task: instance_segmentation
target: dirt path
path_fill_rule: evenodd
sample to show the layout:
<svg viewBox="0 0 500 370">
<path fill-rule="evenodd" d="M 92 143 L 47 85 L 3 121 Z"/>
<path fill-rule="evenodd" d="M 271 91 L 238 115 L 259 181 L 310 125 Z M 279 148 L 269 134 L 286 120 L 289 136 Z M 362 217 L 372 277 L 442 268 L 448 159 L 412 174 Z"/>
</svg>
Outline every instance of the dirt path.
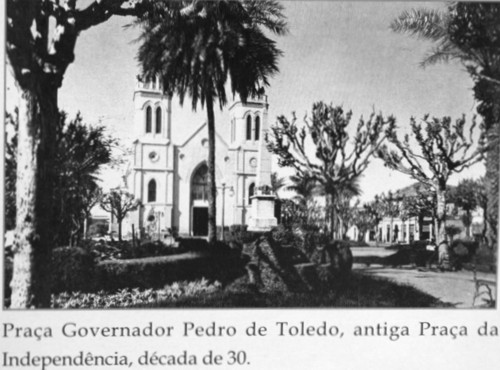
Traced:
<svg viewBox="0 0 500 370">
<path fill-rule="evenodd" d="M 378 265 L 355 264 L 353 268 L 357 271 L 370 276 L 379 277 L 392 280 L 398 283 L 410 285 L 445 302 L 453 305 L 458 308 L 468 308 L 484 306 L 484 302 L 481 298 L 488 298 L 488 294 L 484 293 L 478 298 L 473 307 L 473 299 L 476 291 L 472 271 L 442 272 L 433 270 L 412 268 L 408 267 L 394 268 Z M 477 279 L 485 283 L 491 288 L 494 300 L 496 300 L 497 288 L 497 278 L 495 273 L 483 273 L 477 272 Z M 385 256 L 392 253 L 382 249 L 378 248 L 357 248 L 353 250 L 354 256 Z M 486 292 L 486 288 L 482 287 L 480 292 Z"/>
</svg>

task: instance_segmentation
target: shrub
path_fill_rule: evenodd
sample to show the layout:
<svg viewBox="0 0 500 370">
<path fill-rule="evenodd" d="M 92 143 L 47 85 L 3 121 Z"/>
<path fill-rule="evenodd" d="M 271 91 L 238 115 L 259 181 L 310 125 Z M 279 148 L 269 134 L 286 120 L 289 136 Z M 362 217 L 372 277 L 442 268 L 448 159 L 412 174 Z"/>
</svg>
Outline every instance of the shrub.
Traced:
<svg viewBox="0 0 500 370">
<path fill-rule="evenodd" d="M 88 291 L 93 289 L 93 279 L 95 266 L 94 257 L 89 251 L 79 247 L 58 247 L 53 250 L 52 257 L 52 291 L 54 292 L 82 290 L 83 291 Z"/>
<path fill-rule="evenodd" d="M 148 306 L 158 304 L 159 301 L 174 301 L 182 298 L 213 293 L 221 289 L 221 284 L 216 281 L 212 283 L 205 279 L 201 279 L 193 282 L 181 281 L 166 286 L 162 289 L 148 289 L 144 290 L 136 288 L 134 289 L 125 288 L 112 293 L 104 291 L 100 291 L 96 293 L 89 293 L 75 292 L 71 293 L 65 292 L 58 294 L 52 296 L 52 308 L 111 308 L 134 307 L 147 305 Z"/>
<path fill-rule="evenodd" d="M 247 225 L 233 225 L 229 227 L 229 233 L 225 236 L 225 240 L 229 242 L 233 241 L 243 245 L 244 244 L 252 242 L 256 240 L 258 236 L 258 234 L 247 230 Z"/>
<path fill-rule="evenodd" d="M 431 243 L 426 240 L 418 240 L 420 241 L 415 241 L 410 244 L 410 262 L 414 264 L 419 267 L 424 267 L 433 262 L 437 262 L 437 249 L 433 251 L 431 250 L 427 250 L 427 246 Z"/>
<path fill-rule="evenodd" d="M 177 240 L 180 248 L 185 251 L 197 251 L 195 252 L 203 251 L 207 251 L 208 247 L 208 243 L 206 239 L 198 238 L 178 238 Z"/>
<path fill-rule="evenodd" d="M 155 241 L 151 242 L 147 242 L 142 244 L 134 248 L 129 242 L 128 246 L 127 253 L 127 258 L 141 258 L 159 256 L 166 256 L 170 255 L 183 253 L 185 251 L 181 248 L 178 248 L 166 245 L 166 244 L 160 241 Z"/>
<path fill-rule="evenodd" d="M 114 259 L 122 259 L 125 254 L 129 254 L 124 251 L 123 244 L 113 243 L 99 242 L 89 241 L 86 249 L 90 251 L 96 260 L 97 261 L 107 260 Z"/>
<path fill-rule="evenodd" d="M 92 255 L 87 250 L 77 247 L 59 247 L 52 250 L 52 265 L 51 288 L 52 292 L 71 291 L 75 290 L 90 291 L 94 288 L 94 273 L 95 263 Z M 12 279 L 13 269 L 12 258 L 7 258 L 4 264 L 4 297 L 6 298 L 5 305 L 9 306 L 11 292 L 10 283 Z"/>
<path fill-rule="evenodd" d="M 102 261 L 97 265 L 95 274 L 97 283 L 100 289 L 109 290 L 128 288 L 158 288 L 175 281 L 184 280 L 192 281 L 204 277 L 211 280 L 227 281 L 243 273 L 243 262 L 238 255 L 228 248 L 212 253 L 206 250 L 202 252 L 189 252 L 181 255 L 143 258 L 138 259 Z"/>
<path fill-rule="evenodd" d="M 473 256 L 475 255 L 479 245 L 478 241 L 464 240 L 457 239 L 453 241 L 450 245 L 450 258 L 451 266 L 456 269 L 461 269 L 463 264 L 471 261 Z"/>
<path fill-rule="evenodd" d="M 105 243 L 107 242 L 85 241 L 81 245 L 91 252 L 96 260 L 100 261 L 118 259 L 127 259 L 142 258 L 160 256 L 165 256 L 183 253 L 185 250 L 168 245 L 160 241 L 148 241 L 134 246 L 131 241 L 113 242 Z"/>
<path fill-rule="evenodd" d="M 399 246 L 397 245 L 386 248 L 389 249 L 397 249 L 396 253 L 383 259 L 386 264 L 394 266 L 398 266 L 411 264 L 415 265 L 419 267 L 424 267 L 433 262 L 437 261 L 437 252 L 427 250 L 427 245 L 429 245 L 429 241 L 419 240 L 420 241 L 415 241 L 408 245 Z"/>
<path fill-rule="evenodd" d="M 299 246 L 298 240 L 299 236 L 298 235 L 297 230 L 295 230 L 291 227 L 287 226 L 281 224 L 271 230 L 271 236 L 274 241 L 279 245 L 284 246 L 286 245 L 291 246 Z"/>
<path fill-rule="evenodd" d="M 107 221 L 103 221 L 105 222 L 95 222 L 90 225 L 88 229 L 87 235 L 89 238 L 102 236 L 107 234 L 109 229 L 109 225 Z"/>
<path fill-rule="evenodd" d="M 329 244 L 331 239 L 329 235 L 320 231 L 317 227 L 306 226 L 302 228 L 301 249 L 309 256 L 317 249 Z"/>
</svg>

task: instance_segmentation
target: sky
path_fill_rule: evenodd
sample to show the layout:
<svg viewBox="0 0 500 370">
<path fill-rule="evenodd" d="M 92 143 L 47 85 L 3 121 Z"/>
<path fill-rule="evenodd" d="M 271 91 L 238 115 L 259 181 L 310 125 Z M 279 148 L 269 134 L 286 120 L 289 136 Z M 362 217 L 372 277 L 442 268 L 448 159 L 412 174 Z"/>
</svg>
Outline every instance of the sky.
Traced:
<svg viewBox="0 0 500 370">
<path fill-rule="evenodd" d="M 324 101 L 353 111 L 353 127 L 361 116 L 366 117 L 374 111 L 395 116 L 401 133 L 408 132 L 410 117 L 421 118 L 427 113 L 433 116 L 458 118 L 465 113 L 469 119 L 474 112 L 472 81 L 462 66 L 456 63 L 440 64 L 423 69 L 418 65 L 432 46 L 429 42 L 394 33 L 389 28 L 390 22 L 405 9 L 426 7 L 445 8 L 445 3 L 301 1 L 284 1 L 284 5 L 290 31 L 286 36 L 273 36 L 284 54 L 279 63 L 280 73 L 271 80 L 271 86 L 267 88 L 270 126 L 280 114 L 290 118 L 293 111 L 301 118 L 311 110 L 313 102 Z M 68 68 L 60 93 L 60 107 L 72 116 L 80 110 L 86 122 L 105 125 L 111 134 L 120 138 L 123 146 L 130 147 L 133 139 L 133 104 L 132 99 L 136 76 L 140 71 L 136 58 L 138 29 L 123 27 L 131 22 L 131 18 L 113 17 L 108 21 L 82 33 L 77 42 L 74 63 Z M 387 169 L 379 159 L 373 159 L 361 180 L 362 200 L 366 201 L 383 192 L 400 188 L 415 182 L 407 176 Z M 175 125 L 190 126 L 194 129 L 205 120 L 205 111 L 192 112 L 189 100 L 181 107 L 174 96 L 172 120 L 172 136 L 175 143 L 185 138 L 176 134 Z M 477 177 L 483 175 L 484 167 L 480 164 L 473 169 L 451 178 L 450 184 L 456 184 L 462 177 Z M 11 77 L 7 76 L 7 110 L 16 104 L 16 93 Z M 228 112 L 216 111 L 217 126 L 222 130 L 229 126 Z M 275 162 L 274 170 L 284 176 L 291 172 L 278 168 Z M 105 181 L 117 177 L 104 174 Z"/>
</svg>

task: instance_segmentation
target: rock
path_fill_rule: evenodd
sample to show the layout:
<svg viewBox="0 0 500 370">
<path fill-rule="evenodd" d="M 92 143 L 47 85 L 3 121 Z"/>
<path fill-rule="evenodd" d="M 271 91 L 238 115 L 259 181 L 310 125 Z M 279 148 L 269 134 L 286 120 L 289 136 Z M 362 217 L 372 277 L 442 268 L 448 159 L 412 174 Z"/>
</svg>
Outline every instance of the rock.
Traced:
<svg viewBox="0 0 500 370">
<path fill-rule="evenodd" d="M 348 277 L 352 269 L 353 257 L 348 243 L 341 241 L 332 242 L 316 249 L 309 258 L 301 251 L 294 247 L 278 245 L 269 234 L 249 245 L 245 245 L 243 253 L 248 255 L 249 261 L 246 266 L 250 284 L 262 291 L 271 291 L 276 290 L 298 292 L 322 289 L 336 283 L 341 282 Z"/>
<path fill-rule="evenodd" d="M 294 265 L 297 272 L 301 278 L 301 279 L 307 286 L 309 291 L 316 290 L 320 285 L 320 280 L 318 274 L 318 270 L 316 264 L 310 262 L 304 263 Z"/>
<path fill-rule="evenodd" d="M 266 235 L 261 237 L 249 246 L 245 247 L 244 251 L 249 255 L 250 260 L 246 267 L 248 272 L 250 282 L 256 285 L 259 290 L 266 291 L 272 291 L 276 290 L 297 292 L 310 290 L 308 284 L 304 282 L 294 266 L 294 261 L 297 254 L 290 250 L 291 247 L 283 247 L 276 244 L 270 235 Z"/>
</svg>

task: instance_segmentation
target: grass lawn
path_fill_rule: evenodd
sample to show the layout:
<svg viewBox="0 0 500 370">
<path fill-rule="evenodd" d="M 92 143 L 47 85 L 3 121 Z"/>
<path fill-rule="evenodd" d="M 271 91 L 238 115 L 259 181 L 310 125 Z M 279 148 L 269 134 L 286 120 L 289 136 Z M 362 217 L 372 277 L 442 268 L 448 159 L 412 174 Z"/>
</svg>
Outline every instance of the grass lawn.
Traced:
<svg viewBox="0 0 500 370">
<path fill-rule="evenodd" d="M 188 297 L 180 297 L 175 300 L 159 300 L 155 302 L 136 306 L 145 308 L 184 307 L 228 308 L 235 307 L 243 308 L 254 307 L 329 307 L 340 308 L 371 307 L 413 307 L 417 308 L 428 307 L 449 307 L 439 300 L 410 286 L 402 285 L 383 279 L 374 278 L 353 273 L 349 282 L 341 288 L 323 292 L 295 293 L 275 291 L 271 292 L 256 292 L 247 287 L 244 278 L 233 286 L 213 293 L 196 295 Z"/>
</svg>

